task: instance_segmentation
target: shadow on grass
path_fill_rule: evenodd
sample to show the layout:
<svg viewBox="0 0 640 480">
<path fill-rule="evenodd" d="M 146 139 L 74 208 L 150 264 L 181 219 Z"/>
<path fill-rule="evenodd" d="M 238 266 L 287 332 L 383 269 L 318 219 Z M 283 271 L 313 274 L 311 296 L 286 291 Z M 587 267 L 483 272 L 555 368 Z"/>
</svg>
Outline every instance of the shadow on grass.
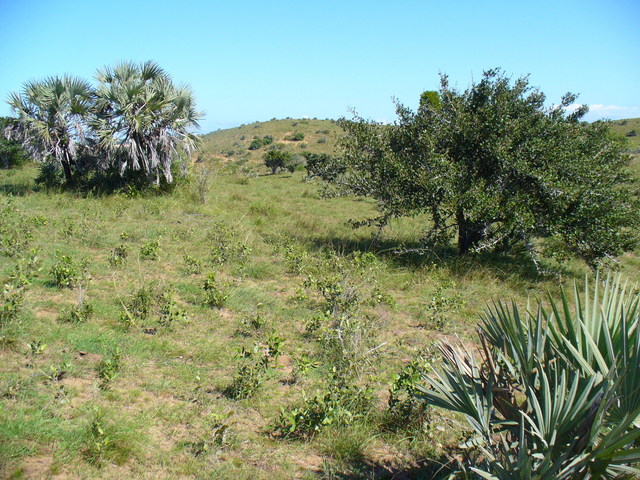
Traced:
<svg viewBox="0 0 640 480">
<path fill-rule="evenodd" d="M 38 187 L 33 185 L 4 183 L 4 184 L 0 185 L 0 193 L 11 196 L 21 197 L 39 191 Z"/>
<path fill-rule="evenodd" d="M 567 278 L 575 275 L 570 271 L 558 266 L 543 265 L 546 271 L 540 273 L 529 254 L 525 251 L 516 249 L 507 253 L 470 253 L 463 255 L 459 255 L 454 247 L 431 249 L 425 249 L 419 242 L 401 243 L 392 239 L 385 239 L 377 241 L 372 238 L 351 239 L 332 237 L 314 237 L 306 239 L 315 250 L 331 251 L 341 255 L 347 255 L 357 252 L 370 252 L 385 260 L 389 264 L 397 267 L 418 269 L 434 265 L 447 267 L 453 275 L 461 277 L 479 270 L 492 274 L 502 281 L 517 279 L 533 283 L 543 281 L 561 275 Z"/>
<path fill-rule="evenodd" d="M 318 478 L 326 479 L 347 480 L 442 480 L 447 479 L 453 472 L 449 459 L 443 457 L 436 460 L 427 460 L 421 461 L 410 467 L 399 468 L 366 460 L 360 461 L 354 461 L 342 465 L 343 468 L 326 463 L 322 471 L 318 473 Z"/>
</svg>

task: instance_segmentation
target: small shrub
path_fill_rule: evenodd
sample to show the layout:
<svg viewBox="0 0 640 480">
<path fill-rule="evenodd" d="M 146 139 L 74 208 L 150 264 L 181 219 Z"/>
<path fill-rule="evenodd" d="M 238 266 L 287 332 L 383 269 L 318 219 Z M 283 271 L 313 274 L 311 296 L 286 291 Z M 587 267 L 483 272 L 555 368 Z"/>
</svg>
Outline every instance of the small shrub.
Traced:
<svg viewBox="0 0 640 480">
<path fill-rule="evenodd" d="M 41 259 L 39 255 L 39 251 L 36 249 L 31 249 L 28 256 L 22 256 L 19 258 L 14 270 L 9 277 L 10 282 L 18 287 L 26 286 L 30 285 L 33 280 L 39 273 L 42 270 L 41 265 Z"/>
<path fill-rule="evenodd" d="M 295 172 L 296 170 L 300 170 L 304 169 L 306 165 L 306 161 L 303 156 L 299 155 L 292 155 L 286 163 L 284 167 L 291 173 Z M 302 143 L 301 146 L 302 148 Z"/>
<path fill-rule="evenodd" d="M 249 398 L 255 395 L 265 381 L 270 370 L 274 366 L 281 352 L 282 344 L 282 339 L 276 336 L 269 336 L 265 343 L 256 342 L 252 350 L 248 350 L 243 347 L 237 356 L 241 364 L 237 367 L 232 383 L 224 390 L 225 395 L 236 400 Z"/>
<path fill-rule="evenodd" d="M 351 425 L 355 421 L 368 415 L 373 405 L 373 397 L 370 389 L 366 387 L 359 387 L 351 381 L 334 372 L 326 390 L 309 398 L 305 397 L 301 403 L 287 408 L 281 408 L 280 416 L 273 425 L 274 432 L 280 436 L 290 438 L 310 438 L 329 425 L 339 426 Z"/>
<path fill-rule="evenodd" d="M 38 356 L 43 354 L 46 349 L 47 345 L 38 340 L 33 340 L 27 344 L 30 350 L 30 355 L 33 357 Z"/>
<path fill-rule="evenodd" d="M 76 223 L 71 219 L 66 219 L 62 227 L 61 231 L 62 235 L 63 235 L 67 237 L 74 237 L 76 233 L 77 229 Z"/>
<path fill-rule="evenodd" d="M 242 319 L 242 328 L 240 329 L 240 333 L 245 336 L 249 336 L 264 332 L 264 329 L 268 322 L 268 318 L 263 309 L 263 304 L 259 303 L 257 306 L 256 311 L 250 315 L 246 316 Z"/>
<path fill-rule="evenodd" d="M 162 292 L 154 283 L 142 285 L 136 292 L 134 292 L 127 303 L 122 303 L 123 311 L 120 317 L 120 323 L 125 329 L 136 328 L 141 328 L 146 334 L 156 334 L 159 328 L 170 330 L 178 323 L 185 322 L 189 319 L 186 311 L 174 300 L 171 288 L 166 288 Z"/>
<path fill-rule="evenodd" d="M 31 222 L 16 208 L 15 208 L 11 199 L 0 199 L 0 255 L 13 257 L 26 249 L 33 236 Z"/>
<path fill-rule="evenodd" d="M 161 327 L 169 329 L 175 324 L 179 322 L 186 322 L 188 319 L 188 315 L 177 303 L 170 295 L 165 295 L 160 310 L 160 315 L 158 323 Z"/>
<path fill-rule="evenodd" d="M 253 139 L 248 148 L 250 149 L 248 150 L 255 150 L 260 149 L 263 145 L 263 144 L 262 140 L 258 139 Z"/>
<path fill-rule="evenodd" d="M 117 348 L 109 354 L 104 356 L 102 360 L 97 364 L 96 371 L 99 381 L 100 379 L 99 389 L 106 390 L 119 373 L 121 366 L 121 350 Z"/>
<path fill-rule="evenodd" d="M 58 382 L 65 378 L 73 369 L 73 365 L 65 361 L 58 365 L 50 365 L 48 370 L 45 372 L 43 372 L 47 382 Z"/>
<path fill-rule="evenodd" d="M 224 449 L 230 442 L 229 436 L 230 426 L 227 420 L 234 412 L 230 412 L 225 415 L 221 415 L 213 413 L 209 414 L 205 422 L 204 427 L 206 431 L 205 435 L 201 439 L 194 442 L 189 442 L 186 444 L 193 455 L 197 457 L 208 454 L 214 449 Z"/>
<path fill-rule="evenodd" d="M 458 311 L 464 306 L 464 302 L 460 294 L 451 295 L 446 293 L 445 290 L 451 288 L 455 288 L 456 284 L 452 282 L 446 282 L 443 284 L 438 285 L 434 294 L 427 305 L 427 309 L 425 313 L 425 319 L 421 322 L 422 326 L 442 330 L 446 327 L 450 317 Z"/>
<path fill-rule="evenodd" d="M 204 282 L 203 287 L 205 293 L 205 297 L 204 301 L 205 305 L 214 308 L 222 308 L 224 305 L 228 297 L 220 288 L 217 284 L 215 274 L 209 273 L 206 278 Z"/>
<path fill-rule="evenodd" d="M 322 144 L 328 143 L 327 142 L 327 137 L 325 136 L 320 137 L 317 141 L 317 143 Z"/>
<path fill-rule="evenodd" d="M 23 307 L 25 291 L 24 285 L 19 287 L 9 284 L 5 284 L 0 293 L 0 343 L 11 343 L 15 334 L 15 329 L 18 325 L 19 321 L 19 315 Z"/>
<path fill-rule="evenodd" d="M 143 245 L 140 249 L 140 258 L 146 260 L 157 260 L 159 255 L 160 246 L 159 243 L 159 239 L 154 239 L 156 240 L 151 240 Z"/>
<path fill-rule="evenodd" d="M 295 132 L 294 134 L 288 135 L 284 137 L 284 140 L 291 141 L 300 141 L 304 140 L 305 136 L 306 135 L 302 132 Z"/>
<path fill-rule="evenodd" d="M 90 319 L 93 314 L 94 308 L 90 303 L 84 301 L 66 310 L 65 310 L 59 318 L 59 321 L 66 323 L 86 323 Z"/>
<path fill-rule="evenodd" d="M 222 265 L 233 259 L 242 262 L 246 256 L 252 251 L 245 243 L 236 241 L 237 233 L 234 229 L 221 222 L 214 222 L 207 234 L 207 238 L 211 245 L 211 259 L 214 264 Z"/>
<path fill-rule="evenodd" d="M 84 285 L 88 282 L 89 278 L 87 270 L 88 262 L 85 258 L 79 262 L 67 255 L 61 254 L 56 252 L 57 262 L 51 267 L 50 272 L 53 278 L 53 284 L 60 288 L 72 288 Z"/>
<path fill-rule="evenodd" d="M 416 358 L 403 367 L 395 376 L 389 390 L 388 408 L 385 414 L 383 422 L 385 428 L 394 431 L 398 430 L 409 431 L 412 427 L 420 428 L 429 419 L 429 410 L 425 402 L 417 397 L 420 392 L 419 387 L 423 382 L 423 377 L 431 371 L 430 362 L 424 354 L 419 353 Z"/>
<path fill-rule="evenodd" d="M 312 360 L 306 353 L 305 353 L 293 358 L 293 368 L 292 373 L 294 382 L 299 381 L 301 377 L 307 375 L 309 371 L 319 368 L 321 364 L 317 361 Z"/>
<path fill-rule="evenodd" d="M 114 268 L 121 266 L 125 264 L 128 256 L 128 246 L 125 244 L 121 244 L 113 249 L 110 253 L 108 260 L 109 265 Z"/>
<path fill-rule="evenodd" d="M 135 326 L 146 320 L 149 316 L 156 296 L 155 287 L 151 284 L 147 284 L 142 286 L 131 296 L 130 301 L 126 304 L 122 304 L 124 311 L 120 318 L 121 323 L 127 328 Z"/>
<path fill-rule="evenodd" d="M 202 270 L 203 266 L 203 261 L 192 256 L 187 253 L 183 254 L 183 260 L 185 264 L 185 270 L 190 274 L 200 274 Z"/>
<path fill-rule="evenodd" d="M 95 405 L 91 420 L 82 433 L 79 435 L 82 455 L 87 462 L 98 467 L 108 462 L 112 462 L 118 465 L 124 464 L 129 458 L 137 452 L 140 446 L 139 430 L 122 419 L 122 417 L 110 418 L 104 410 Z"/>
</svg>

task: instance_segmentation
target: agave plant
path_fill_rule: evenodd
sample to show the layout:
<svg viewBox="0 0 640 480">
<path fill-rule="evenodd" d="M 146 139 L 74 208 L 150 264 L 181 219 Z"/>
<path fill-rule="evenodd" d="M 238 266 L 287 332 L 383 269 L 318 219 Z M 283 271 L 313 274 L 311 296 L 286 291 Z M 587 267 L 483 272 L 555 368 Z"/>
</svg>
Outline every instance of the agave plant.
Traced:
<svg viewBox="0 0 640 480">
<path fill-rule="evenodd" d="M 101 149 L 106 152 L 110 160 L 119 164 L 121 173 L 128 169 L 141 170 L 156 184 L 160 182 L 161 177 L 169 183 L 173 181 L 171 165 L 180 158 L 180 153 L 185 152 L 188 156 L 198 143 L 198 138 L 188 130 L 197 126 L 201 114 L 196 111 L 192 93 L 187 87 L 176 87 L 167 73 L 154 62 L 140 64 L 125 62 L 113 68 L 108 67 L 98 72 L 97 77 L 100 84 L 97 90 L 96 108 L 97 114 L 91 125 L 98 138 Z"/>
<path fill-rule="evenodd" d="M 512 479 L 569 480 L 638 478 L 640 457 L 640 293 L 631 289 L 618 278 L 607 277 L 602 289 L 598 277 L 592 294 L 586 281 L 583 296 L 574 285 L 572 308 L 566 291 L 562 290 L 559 303 L 550 296 L 548 309 L 540 301 L 534 314 L 528 307 L 522 315 L 517 306 L 497 302 L 484 313 L 479 331 L 480 345 L 477 362 L 472 354 L 450 345 L 441 345 L 444 362 L 435 379 L 427 377 L 419 395 L 433 405 L 464 414 L 475 433 L 466 444 L 477 453 L 471 465 L 464 466 L 453 476 L 502 480 Z"/>
</svg>

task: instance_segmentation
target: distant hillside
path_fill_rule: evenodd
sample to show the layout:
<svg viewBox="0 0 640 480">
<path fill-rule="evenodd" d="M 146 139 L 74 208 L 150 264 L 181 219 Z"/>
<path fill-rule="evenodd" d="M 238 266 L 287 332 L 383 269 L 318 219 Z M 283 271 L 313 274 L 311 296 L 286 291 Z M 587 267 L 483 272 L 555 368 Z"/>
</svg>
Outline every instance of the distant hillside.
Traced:
<svg viewBox="0 0 640 480">
<path fill-rule="evenodd" d="M 287 119 L 275 120 L 264 122 L 257 122 L 229 129 L 215 131 L 203 136 L 204 145 L 198 157 L 202 161 L 217 163 L 235 163 L 239 165 L 261 163 L 264 152 L 278 144 L 283 145 L 285 149 L 295 153 L 302 153 L 306 151 L 317 153 L 329 153 L 333 152 L 337 139 L 342 131 L 333 120 L 303 119 Z"/>
<path fill-rule="evenodd" d="M 633 118 L 629 119 L 625 119 L 613 121 L 610 122 L 610 127 L 612 131 L 626 137 L 630 143 L 631 149 L 637 153 L 640 151 L 640 118 Z"/>
</svg>

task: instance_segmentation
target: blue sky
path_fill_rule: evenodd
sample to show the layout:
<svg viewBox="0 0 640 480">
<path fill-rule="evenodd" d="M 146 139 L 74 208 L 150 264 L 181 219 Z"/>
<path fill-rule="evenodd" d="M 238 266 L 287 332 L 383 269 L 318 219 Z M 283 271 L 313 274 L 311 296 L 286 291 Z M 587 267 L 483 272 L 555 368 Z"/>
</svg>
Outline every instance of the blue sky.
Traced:
<svg viewBox="0 0 640 480">
<path fill-rule="evenodd" d="M 349 1 L 268 1 L 65 0 L 0 0 L 0 99 L 5 100 L 10 92 L 19 90 L 25 81 L 68 73 L 91 79 L 98 68 L 125 60 L 155 60 L 171 74 L 175 82 L 190 84 L 205 118 L 201 123 L 203 132 L 271 118 L 300 117 L 336 118 L 349 115 L 350 108 L 367 118 L 391 122 L 395 117 L 392 97 L 413 108 L 423 90 L 438 89 L 439 73 L 447 73 L 452 83 L 463 90 L 487 68 L 499 67 L 514 77 L 529 73 L 531 84 L 540 88 L 552 104 L 568 91 L 579 94 L 579 102 L 592 106 L 588 119 L 640 117 L 640 28 L 640 4 L 639 0 L 469 1 Z M 0 115 L 9 115 L 9 107 L 2 101 Z"/>
</svg>

